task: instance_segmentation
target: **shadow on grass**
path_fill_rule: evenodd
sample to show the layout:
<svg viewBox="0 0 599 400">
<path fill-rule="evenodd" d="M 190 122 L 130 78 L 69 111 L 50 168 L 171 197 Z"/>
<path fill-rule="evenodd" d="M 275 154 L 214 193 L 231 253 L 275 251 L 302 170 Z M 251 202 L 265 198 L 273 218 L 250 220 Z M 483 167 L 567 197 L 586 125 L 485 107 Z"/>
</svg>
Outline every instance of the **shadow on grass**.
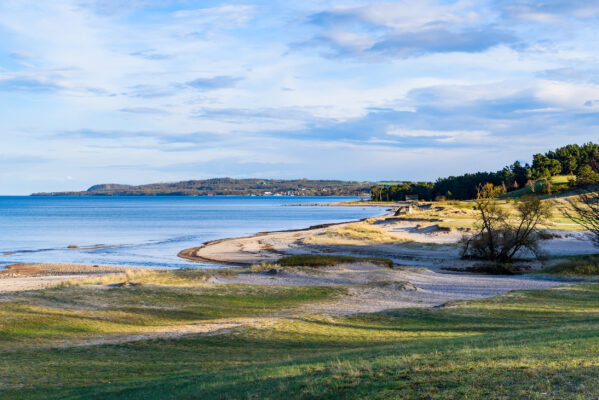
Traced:
<svg viewBox="0 0 599 400">
<path fill-rule="evenodd" d="M 432 310 L 412 309 L 326 320 L 302 318 L 264 330 L 244 329 L 227 336 L 202 337 L 156 340 L 93 347 L 46 350 L 26 349 L 0 354 L 0 399 L 31 399 L 231 399 L 242 398 L 271 399 L 430 398 L 514 398 L 529 393 L 546 393 L 545 398 L 569 398 L 571 392 L 587 399 L 590 392 L 599 393 L 599 366 L 595 352 L 599 345 L 599 285 L 579 285 L 572 288 L 519 293 L 494 299 L 463 304 L 458 307 Z"/>
<path fill-rule="evenodd" d="M 351 350 L 334 351 L 303 346 L 304 352 L 278 353 L 279 359 L 291 354 L 291 360 L 260 360 L 258 356 L 253 362 L 235 367 L 189 374 L 190 369 L 199 368 L 192 363 L 193 345 L 199 346 L 206 345 L 218 354 L 219 345 L 228 345 L 208 338 L 179 341 L 159 341 L 153 345 L 166 344 L 173 351 L 180 345 L 187 345 L 185 357 L 169 358 L 169 362 L 163 364 L 164 370 L 143 371 L 143 361 L 138 358 L 149 351 L 148 343 L 135 346 L 104 346 L 101 350 L 115 353 L 124 358 L 112 366 L 107 355 L 103 353 L 104 367 L 120 370 L 120 363 L 133 363 L 134 367 L 122 376 L 102 377 L 102 384 L 91 384 L 61 382 L 62 387 L 35 389 L 4 392 L 6 399 L 44 398 L 49 399 L 85 399 L 89 398 L 118 399 L 232 399 L 240 398 L 277 399 L 430 398 L 459 398 L 466 395 L 470 398 L 505 398 L 536 391 L 548 393 L 544 398 L 564 398 L 577 393 L 584 395 L 599 387 L 596 377 L 599 372 L 597 363 L 566 367 L 560 367 L 568 356 L 560 351 L 560 347 L 569 348 L 574 359 L 587 356 L 587 361 L 592 361 L 592 355 L 588 353 L 588 345 L 597 343 L 598 326 L 587 329 L 572 326 L 557 331 L 548 330 L 521 332 L 515 335 L 496 335 L 477 338 L 460 338 L 369 347 Z M 278 349 L 286 345 L 280 341 L 264 339 L 239 343 L 230 338 L 237 350 L 253 347 L 257 354 L 270 348 Z M 76 356 L 90 360 L 89 369 L 97 368 L 99 360 L 89 359 L 83 351 Z M 228 351 L 223 351 L 222 357 L 232 356 Z"/>
</svg>

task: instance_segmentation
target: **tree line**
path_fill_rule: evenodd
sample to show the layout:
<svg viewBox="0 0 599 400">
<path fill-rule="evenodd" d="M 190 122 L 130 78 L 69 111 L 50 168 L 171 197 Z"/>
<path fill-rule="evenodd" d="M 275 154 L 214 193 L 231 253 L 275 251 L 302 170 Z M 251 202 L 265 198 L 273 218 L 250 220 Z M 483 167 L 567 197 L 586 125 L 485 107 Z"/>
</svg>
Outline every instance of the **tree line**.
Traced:
<svg viewBox="0 0 599 400">
<path fill-rule="evenodd" d="M 586 185 L 599 182 L 599 145 L 591 142 L 581 145 L 568 145 L 543 154 L 534 154 L 531 166 L 527 163 L 523 165 L 517 161 L 497 172 L 479 172 L 437 179 L 437 182 L 406 182 L 396 185 L 374 186 L 371 190 L 371 201 L 403 201 L 407 195 L 418 195 L 420 199 L 429 201 L 442 199 L 471 200 L 477 197 L 478 188 L 488 183 L 501 187 L 504 193 L 520 189 L 528 185 L 533 185 L 536 181 L 558 175 L 572 175 L 571 185 Z M 550 182 L 545 184 L 550 187 Z"/>
</svg>

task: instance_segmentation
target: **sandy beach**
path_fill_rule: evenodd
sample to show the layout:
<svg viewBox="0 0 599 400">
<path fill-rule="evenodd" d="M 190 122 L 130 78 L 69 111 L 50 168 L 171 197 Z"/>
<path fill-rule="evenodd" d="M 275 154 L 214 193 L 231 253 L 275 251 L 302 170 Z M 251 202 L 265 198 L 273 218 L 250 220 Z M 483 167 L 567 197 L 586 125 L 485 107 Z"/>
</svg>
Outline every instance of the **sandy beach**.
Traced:
<svg viewBox="0 0 599 400">
<path fill-rule="evenodd" d="M 386 257 L 401 265 L 425 267 L 434 271 L 441 272 L 445 268 L 464 268 L 477 262 L 460 259 L 458 243 L 462 236 L 471 232 L 470 228 L 445 228 L 439 225 L 439 221 L 414 218 L 399 218 L 390 213 L 367 221 L 357 221 L 321 226 L 316 226 L 301 230 L 265 232 L 245 237 L 225 239 L 208 242 L 198 247 L 183 250 L 179 253 L 180 257 L 193 261 L 212 264 L 246 266 L 264 262 L 275 261 L 283 255 L 310 254 L 338 254 L 360 256 Z M 588 254 L 594 254 L 597 250 L 583 232 L 551 230 L 553 238 L 543 241 L 541 245 L 548 255 L 554 257 Z M 344 238 L 339 235 L 331 240 L 326 240 L 327 233 L 355 227 L 359 224 L 368 224 L 380 238 L 369 241 L 366 232 L 364 238 L 354 237 Z M 532 260 L 526 263 L 538 267 L 539 263 Z"/>
<path fill-rule="evenodd" d="M 190 260 L 206 263 L 246 266 L 275 261 L 284 256 L 306 254 L 330 254 L 366 257 L 384 257 L 392 259 L 399 267 L 391 270 L 369 263 L 357 263 L 315 270 L 296 268 L 291 269 L 274 267 L 266 271 L 228 276 L 213 276 L 208 282 L 216 284 L 239 284 L 295 286 L 345 286 L 349 288 L 348 294 L 337 301 L 316 307 L 315 310 L 337 313 L 374 312 L 389 309 L 412 307 L 437 307 L 452 301 L 487 297 L 514 290 L 550 288 L 565 283 L 564 281 L 539 279 L 529 275 L 497 276 L 467 273 L 467 269 L 477 265 L 478 261 L 460 259 L 458 241 L 469 229 L 444 229 L 435 221 L 410 220 L 387 214 L 372 220 L 313 227 L 303 230 L 260 233 L 252 236 L 220 240 L 182 251 L 179 256 Z M 593 245 L 578 232 L 553 231 L 553 238 L 542 243 L 548 254 L 555 257 L 596 252 Z M 520 262 L 524 268 L 539 268 L 543 264 L 534 260 L 525 260 Z M 352 229 L 365 235 L 361 240 L 351 238 Z"/>
</svg>

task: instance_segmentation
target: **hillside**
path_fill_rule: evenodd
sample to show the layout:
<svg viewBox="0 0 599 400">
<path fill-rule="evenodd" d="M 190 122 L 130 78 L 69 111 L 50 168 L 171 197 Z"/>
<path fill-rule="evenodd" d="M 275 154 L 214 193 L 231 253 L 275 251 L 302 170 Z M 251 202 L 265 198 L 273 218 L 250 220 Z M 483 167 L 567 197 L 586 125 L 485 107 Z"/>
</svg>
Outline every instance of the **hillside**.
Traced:
<svg viewBox="0 0 599 400">
<path fill-rule="evenodd" d="M 381 184 L 373 188 L 371 192 L 371 199 L 377 201 L 402 201 L 408 196 L 417 196 L 422 200 L 468 200 L 476 198 L 479 186 L 488 183 L 502 187 L 506 197 L 519 197 L 525 194 L 538 193 L 550 195 L 566 190 L 599 184 L 599 145 L 590 142 L 582 145 L 572 144 L 549 151 L 544 154 L 534 154 L 532 164 L 517 161 L 496 172 L 487 172 L 481 171 L 455 176 L 451 176 L 437 179 L 434 183 L 421 182 L 390 185 Z"/>
<path fill-rule="evenodd" d="M 167 195 L 190 196 L 289 196 L 369 196 L 371 187 L 380 183 L 376 182 L 342 181 L 336 180 L 309 180 L 305 179 L 287 180 L 215 178 L 216 179 L 182 181 L 173 183 L 156 183 L 136 186 L 117 184 L 101 184 L 92 186 L 88 190 L 79 192 L 69 192 L 35 193 L 34 196 L 112 196 L 116 195 L 129 196 L 150 196 Z"/>
<path fill-rule="evenodd" d="M 573 194 L 568 190 L 570 187 L 571 180 L 575 180 L 574 176 L 564 175 L 558 175 L 536 181 L 532 184 L 516 190 L 513 190 L 501 196 L 501 198 L 519 198 L 526 195 L 535 194 L 553 195 L 569 191 L 566 194 Z M 545 185 L 548 181 L 551 185 L 550 193 L 546 193 Z"/>
</svg>

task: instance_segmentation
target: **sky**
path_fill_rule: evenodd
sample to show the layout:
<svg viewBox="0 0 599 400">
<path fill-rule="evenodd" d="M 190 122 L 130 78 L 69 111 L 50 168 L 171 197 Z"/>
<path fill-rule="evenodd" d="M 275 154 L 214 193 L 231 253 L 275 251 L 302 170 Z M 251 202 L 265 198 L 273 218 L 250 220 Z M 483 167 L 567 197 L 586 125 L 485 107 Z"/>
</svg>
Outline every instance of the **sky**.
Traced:
<svg viewBox="0 0 599 400">
<path fill-rule="evenodd" d="M 498 170 L 515 160 L 530 161 L 533 154 L 567 144 L 599 140 L 599 1 L 513 0 L 329 1 L 67 0 L 1 0 L 0 9 L 0 194 L 7 195 L 47 191 L 81 190 L 98 183 L 138 184 L 219 177 L 295 178 L 361 180 L 427 180 L 481 170 Z"/>
</svg>

